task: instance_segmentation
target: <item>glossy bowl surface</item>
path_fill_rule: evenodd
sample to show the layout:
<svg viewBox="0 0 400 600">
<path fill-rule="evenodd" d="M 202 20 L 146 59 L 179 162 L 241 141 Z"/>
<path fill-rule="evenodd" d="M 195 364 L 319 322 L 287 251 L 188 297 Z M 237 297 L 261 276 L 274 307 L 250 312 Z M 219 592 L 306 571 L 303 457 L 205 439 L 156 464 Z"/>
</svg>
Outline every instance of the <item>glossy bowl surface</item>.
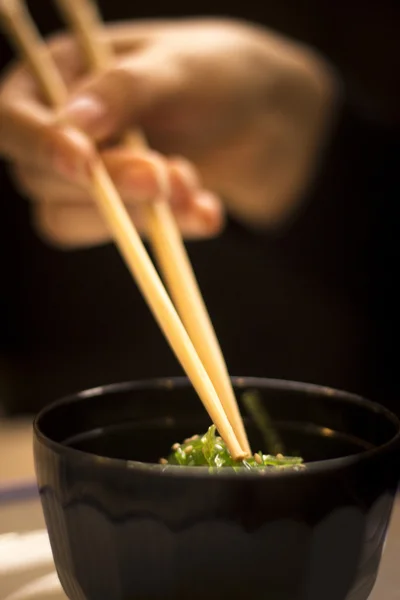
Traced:
<svg viewBox="0 0 400 600">
<path fill-rule="evenodd" d="M 286 453 L 301 454 L 308 463 L 305 471 L 267 474 L 225 471 L 221 474 L 210 474 L 207 469 L 172 468 L 164 471 L 156 463 L 176 441 L 206 430 L 210 421 L 186 378 L 117 384 L 83 392 L 50 405 L 39 414 L 34 423 L 34 447 L 37 478 L 57 571 L 69 600 L 241 600 L 367 600 L 375 582 L 400 475 L 400 425 L 397 418 L 381 406 L 344 392 L 306 384 L 254 378 L 232 378 L 239 400 L 244 391 L 256 391 L 266 407 L 284 443 Z M 246 425 L 253 449 L 268 451 L 255 424 L 246 416 Z"/>
</svg>

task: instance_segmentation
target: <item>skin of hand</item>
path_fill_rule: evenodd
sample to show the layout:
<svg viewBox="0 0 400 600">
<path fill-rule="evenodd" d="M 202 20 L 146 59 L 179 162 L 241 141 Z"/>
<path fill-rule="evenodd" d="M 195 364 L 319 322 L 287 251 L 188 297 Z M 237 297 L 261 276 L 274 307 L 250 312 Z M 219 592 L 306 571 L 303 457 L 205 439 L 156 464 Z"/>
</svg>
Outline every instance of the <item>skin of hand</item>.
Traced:
<svg viewBox="0 0 400 600">
<path fill-rule="evenodd" d="M 48 108 L 24 64 L 15 64 L 3 78 L 0 87 L 0 155 L 9 162 L 18 189 L 33 202 L 33 218 L 38 231 L 47 241 L 64 248 L 91 246 L 108 241 L 108 233 L 91 198 L 89 184 L 89 167 L 94 158 L 93 142 L 95 142 L 136 226 L 145 236 L 146 226 L 142 212 L 143 203 L 150 202 L 162 193 L 168 197 L 180 228 L 185 238 L 206 238 L 218 234 L 223 228 L 225 210 L 250 227 L 271 227 L 283 222 L 300 203 L 313 176 L 334 115 L 337 95 L 336 80 L 328 65 L 311 50 L 254 25 L 234 21 L 198 20 L 131 22 L 106 26 L 104 34 L 113 47 L 117 58 L 102 74 L 91 75 L 72 36 L 60 33 L 49 40 L 49 47 L 69 91 L 69 102 L 56 114 Z M 121 142 L 124 131 L 136 127 L 143 129 L 153 150 L 127 149 Z"/>
</svg>

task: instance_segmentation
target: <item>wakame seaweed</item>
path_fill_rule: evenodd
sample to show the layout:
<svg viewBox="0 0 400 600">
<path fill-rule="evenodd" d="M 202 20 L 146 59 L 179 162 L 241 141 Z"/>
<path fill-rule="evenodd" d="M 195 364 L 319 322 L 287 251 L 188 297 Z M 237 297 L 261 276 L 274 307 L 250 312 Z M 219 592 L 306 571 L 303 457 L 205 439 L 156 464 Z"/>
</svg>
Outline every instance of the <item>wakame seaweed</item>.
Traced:
<svg viewBox="0 0 400 600">
<path fill-rule="evenodd" d="M 240 469 L 257 470 L 274 470 L 291 469 L 298 470 L 304 467 L 303 459 L 299 457 L 288 457 L 281 454 L 274 455 L 264 454 L 261 452 L 256 453 L 252 456 L 242 461 L 235 461 L 230 454 L 224 441 L 217 434 L 215 425 L 212 425 L 204 435 L 195 435 L 185 440 L 182 444 L 176 443 L 173 445 L 171 453 L 167 459 L 161 459 L 160 463 L 164 465 L 176 465 L 192 467 L 206 467 L 218 469 L 226 467 L 234 468 L 236 470 Z"/>
</svg>

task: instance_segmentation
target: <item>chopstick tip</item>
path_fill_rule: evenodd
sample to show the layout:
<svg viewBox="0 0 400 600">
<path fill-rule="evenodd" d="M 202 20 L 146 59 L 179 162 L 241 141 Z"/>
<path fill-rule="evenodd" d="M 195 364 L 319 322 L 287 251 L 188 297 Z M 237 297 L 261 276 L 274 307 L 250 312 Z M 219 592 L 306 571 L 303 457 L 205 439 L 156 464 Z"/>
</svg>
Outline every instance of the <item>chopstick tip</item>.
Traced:
<svg viewBox="0 0 400 600">
<path fill-rule="evenodd" d="M 242 461 L 247 459 L 250 458 L 251 455 L 252 454 L 241 449 L 239 450 L 241 451 L 231 452 L 232 458 L 236 461 Z"/>
</svg>

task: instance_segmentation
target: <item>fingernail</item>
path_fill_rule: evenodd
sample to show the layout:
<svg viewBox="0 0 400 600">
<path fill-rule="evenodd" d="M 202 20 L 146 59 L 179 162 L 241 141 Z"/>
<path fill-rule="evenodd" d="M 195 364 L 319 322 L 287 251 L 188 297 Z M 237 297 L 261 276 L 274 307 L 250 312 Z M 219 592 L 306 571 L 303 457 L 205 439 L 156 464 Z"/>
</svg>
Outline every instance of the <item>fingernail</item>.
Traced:
<svg viewBox="0 0 400 600">
<path fill-rule="evenodd" d="M 60 175 L 77 183 L 83 183 L 87 182 L 91 168 L 91 164 L 95 156 L 89 143 L 78 131 L 67 128 L 63 128 L 65 129 L 53 131 L 48 147 L 49 156 L 53 167 Z"/>
<path fill-rule="evenodd" d="M 150 166 L 136 165 L 123 170 L 119 178 L 119 183 L 120 187 L 139 201 L 146 201 L 155 197 L 158 192 L 156 180 L 155 182 Z"/>
<path fill-rule="evenodd" d="M 75 178 L 75 169 L 73 164 L 62 154 L 55 151 L 53 154 L 52 160 L 54 169 L 62 176 L 68 178 Z"/>
<path fill-rule="evenodd" d="M 204 222 L 213 230 L 219 230 L 223 227 L 224 218 L 222 206 L 217 196 L 210 192 L 206 191 L 203 191 L 197 194 L 195 203 L 200 213 L 200 215 Z"/>
<path fill-rule="evenodd" d="M 171 160 L 172 164 L 172 168 L 176 170 L 179 174 L 188 187 L 189 189 L 193 189 L 198 188 L 200 184 L 198 175 L 195 169 L 190 162 L 183 158 L 179 157 L 175 157 Z"/>
<path fill-rule="evenodd" d="M 215 195 L 210 192 L 206 191 L 202 191 L 197 194 L 195 202 L 197 206 L 204 214 L 206 216 L 210 214 L 215 214 L 216 212 L 220 213 L 220 203 Z"/>
<path fill-rule="evenodd" d="M 82 161 L 77 157 L 73 155 L 71 151 L 66 150 L 61 144 L 53 143 L 49 153 L 51 158 L 52 166 L 58 174 L 67 179 L 75 181 L 80 178 L 83 167 Z"/>
<path fill-rule="evenodd" d="M 168 171 L 163 160 L 154 153 L 151 157 L 133 164 L 123 170 L 119 178 L 120 186 L 138 200 L 150 201 L 170 197 L 170 188 L 168 176 Z"/>
<path fill-rule="evenodd" d="M 107 112 L 105 104 L 99 99 L 93 96 L 88 95 L 77 97 L 67 104 L 64 111 L 65 116 L 69 123 L 73 124 L 79 129 L 92 136 L 95 137 L 101 134 L 105 127 L 105 123 L 107 116 Z"/>
<path fill-rule="evenodd" d="M 52 161 L 53 167 L 57 173 L 63 177 L 76 183 L 87 183 L 91 172 L 90 163 L 80 159 L 69 158 L 62 153 L 55 151 L 53 154 Z"/>
</svg>

